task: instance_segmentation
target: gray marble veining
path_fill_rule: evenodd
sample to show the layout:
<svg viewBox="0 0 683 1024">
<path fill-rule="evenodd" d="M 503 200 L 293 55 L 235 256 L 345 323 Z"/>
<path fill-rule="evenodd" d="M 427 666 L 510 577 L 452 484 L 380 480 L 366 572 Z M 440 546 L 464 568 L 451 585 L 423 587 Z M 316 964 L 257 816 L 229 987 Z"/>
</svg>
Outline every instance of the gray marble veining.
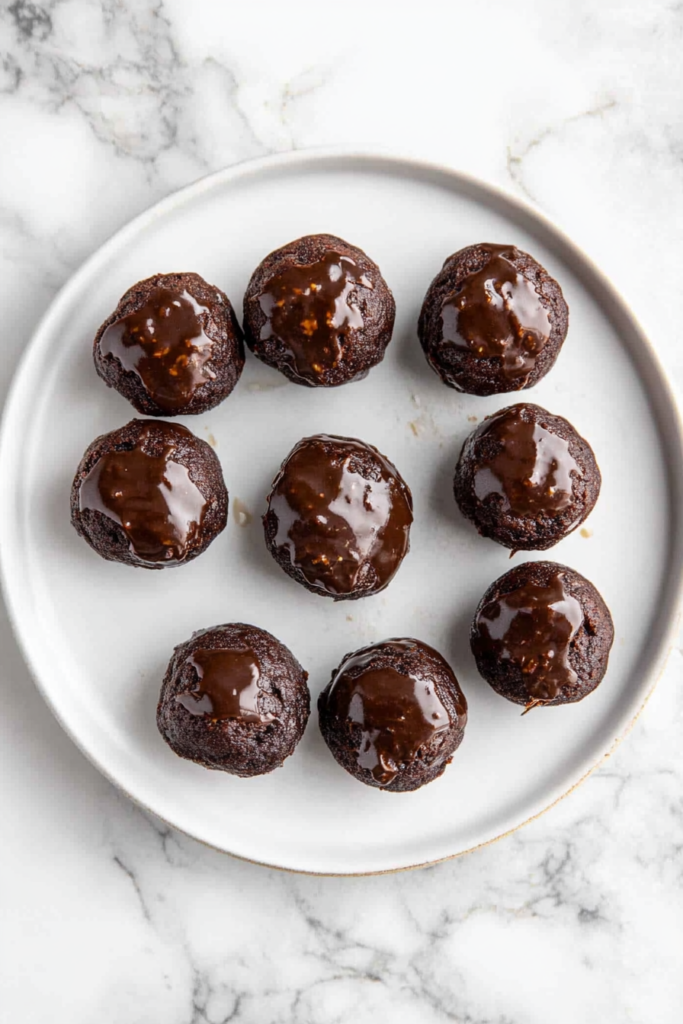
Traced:
<svg viewBox="0 0 683 1024">
<path fill-rule="evenodd" d="M 120 796 L 72 747 L 34 690 L 3 615 L 0 625 L 3 771 L 0 775 L 3 839 L 0 849 L 1 1017 L 24 1024 L 152 1024 L 403 1022 L 476 1024 L 679 1023 L 683 1009 L 683 707 L 680 647 L 630 738 L 588 782 L 549 813 L 503 841 L 460 859 L 417 872 L 373 878 L 325 879 L 284 874 L 227 858 L 176 833 Z M 305 3 L 235 5 L 169 0 L 18 0 L 0 5 L 0 305 L 3 325 L 2 394 L 35 322 L 68 275 L 106 236 L 161 195 L 223 165 L 278 150 L 335 142 L 400 150 L 454 164 L 529 197 L 562 223 L 614 277 L 642 316 L 674 378 L 683 384 L 677 296 L 683 255 L 682 5 L 662 2 L 559 3 L 543 9 L 532 0 L 478 5 L 370 5 L 349 0 L 342 10 L 318 10 Z"/>
</svg>

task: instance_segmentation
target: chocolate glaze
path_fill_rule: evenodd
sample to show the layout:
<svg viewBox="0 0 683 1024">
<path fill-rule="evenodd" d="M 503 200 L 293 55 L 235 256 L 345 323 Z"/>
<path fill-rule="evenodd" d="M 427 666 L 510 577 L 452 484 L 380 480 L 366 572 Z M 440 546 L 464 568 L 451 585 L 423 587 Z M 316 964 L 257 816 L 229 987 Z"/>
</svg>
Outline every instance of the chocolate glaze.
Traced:
<svg viewBox="0 0 683 1024">
<path fill-rule="evenodd" d="M 199 489 L 190 478 L 187 468 L 173 460 L 174 444 L 172 440 L 167 443 L 161 456 L 150 456 L 142 450 L 151 428 L 147 427 L 141 433 L 136 447 L 127 450 L 111 451 L 102 456 L 81 483 L 79 493 L 79 511 L 90 509 L 101 513 L 120 525 L 128 537 L 131 551 L 141 562 L 174 564 L 183 560 L 201 524 L 207 502 Z M 153 426 L 157 434 L 161 424 L 157 423 Z M 175 425 L 174 431 L 186 429 Z"/>
<path fill-rule="evenodd" d="M 569 443 L 537 422 L 528 422 L 522 417 L 525 407 L 518 404 L 485 421 L 479 429 L 478 434 L 494 438 L 502 447 L 490 460 L 479 466 L 474 477 L 474 490 L 478 500 L 483 501 L 490 493 L 503 497 L 503 507 L 521 516 L 534 516 L 540 513 L 553 514 L 566 508 L 572 503 L 573 474 L 581 478 L 583 474 L 578 464 L 569 451 Z"/>
<path fill-rule="evenodd" d="M 341 355 L 340 339 L 364 326 L 361 310 L 351 300 L 352 294 L 360 287 L 373 289 L 372 283 L 359 269 L 353 260 L 334 251 L 328 251 L 318 262 L 308 265 L 293 265 L 268 280 L 267 290 L 259 296 L 260 307 L 267 318 L 261 329 L 260 336 L 263 341 L 275 336 L 285 344 L 291 353 L 290 362 L 294 371 L 309 381 L 324 371 L 334 369 Z"/>
<path fill-rule="evenodd" d="M 335 714 L 361 727 L 362 735 L 357 761 L 360 768 L 369 770 L 379 784 L 387 785 L 396 777 L 401 765 L 414 761 L 420 748 L 428 743 L 436 733 L 448 729 L 451 723 L 447 710 L 437 695 L 432 681 L 412 674 L 406 675 L 390 667 L 372 668 L 376 653 L 372 648 L 347 658 L 331 685 L 327 698 L 334 706 Z M 381 647 L 407 651 L 413 645 L 410 640 L 394 640 L 384 643 Z"/>
<path fill-rule="evenodd" d="M 533 283 L 517 270 L 509 257 L 515 258 L 519 252 L 512 246 L 486 244 L 480 247 L 491 256 L 482 269 L 468 275 L 462 284 L 442 302 L 441 313 L 444 343 L 460 348 L 481 359 L 501 358 L 503 376 L 510 380 L 528 377 L 534 368 L 537 358 L 550 338 L 551 326 L 548 314 Z"/>
<path fill-rule="evenodd" d="M 411 494 L 392 465 L 376 450 L 356 440 L 325 435 L 318 435 L 303 440 L 295 447 L 275 480 L 269 500 L 269 511 L 278 519 L 274 546 L 287 548 L 292 565 L 301 569 L 309 585 L 333 595 L 347 594 L 355 589 L 360 572 L 370 563 L 376 576 L 375 592 L 389 583 L 408 549 L 412 510 Z M 362 464 L 371 455 L 378 479 L 366 479 L 354 464 L 354 458 Z"/>
<path fill-rule="evenodd" d="M 157 287 L 141 307 L 111 324 L 102 335 L 100 346 L 102 354 L 115 356 L 125 370 L 136 372 L 156 405 L 169 412 L 179 410 L 189 402 L 199 387 L 216 376 L 207 366 L 213 352 L 213 342 L 204 331 L 200 315 L 209 313 L 207 308 L 199 304 L 187 290 L 175 291 L 165 287 Z"/>
<path fill-rule="evenodd" d="M 192 715 L 208 717 L 215 720 L 236 719 L 246 722 L 265 723 L 274 719 L 272 714 L 260 711 L 258 707 L 259 683 L 261 667 L 258 657 L 249 647 L 226 649 L 196 649 L 186 663 L 195 669 L 198 679 L 192 688 L 177 695 L 175 700 Z"/>
<path fill-rule="evenodd" d="M 530 703 L 541 703 L 554 699 L 563 687 L 576 683 L 577 675 L 569 661 L 570 644 L 585 620 L 581 603 L 564 588 L 562 571 L 551 576 L 546 586 L 529 582 L 485 605 L 475 619 L 472 644 L 475 655 L 492 655 L 498 659 L 511 661 L 520 667 L 525 677 Z"/>
</svg>

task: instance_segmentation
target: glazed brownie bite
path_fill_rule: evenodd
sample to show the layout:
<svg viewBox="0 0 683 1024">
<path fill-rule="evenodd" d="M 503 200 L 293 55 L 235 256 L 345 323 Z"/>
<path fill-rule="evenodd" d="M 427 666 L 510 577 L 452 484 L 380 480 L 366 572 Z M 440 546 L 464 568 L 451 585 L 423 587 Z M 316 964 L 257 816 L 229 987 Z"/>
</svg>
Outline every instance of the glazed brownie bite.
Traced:
<svg viewBox="0 0 683 1024">
<path fill-rule="evenodd" d="M 481 396 L 520 390 L 534 386 L 553 366 L 568 331 L 568 308 L 559 285 L 535 259 L 511 245 L 477 244 L 465 248 L 450 256 L 428 289 L 419 318 L 418 335 L 427 360 L 445 384 L 459 391 Z"/>
<path fill-rule="evenodd" d="M 395 313 L 394 299 L 376 264 L 360 249 L 332 235 L 320 234 L 303 237 L 273 252 L 263 260 L 252 276 L 244 300 L 244 326 L 247 345 L 260 360 L 280 371 L 292 382 L 311 387 L 333 387 L 364 378 L 372 367 L 381 362 L 392 335 Z"/>
<path fill-rule="evenodd" d="M 161 735 L 175 753 L 207 768 L 220 770 L 242 777 L 263 775 L 279 767 L 292 754 L 303 734 L 310 714 L 310 697 L 307 685 L 307 674 L 287 647 L 266 631 L 251 625 L 237 623 L 218 626 L 194 633 L 190 640 L 176 647 L 163 682 L 157 710 L 157 724 Z"/>
<path fill-rule="evenodd" d="M 125 426 L 97 438 L 87 449 L 76 472 L 71 491 L 71 521 L 78 533 L 105 559 L 150 569 L 157 569 L 184 564 L 200 555 L 224 528 L 227 522 L 228 496 L 219 461 L 210 446 L 181 425 L 159 421 L 133 420 Z"/>
<path fill-rule="evenodd" d="M 606 604 L 594 586 L 579 573 L 563 565 L 543 561 L 526 563 L 511 570 L 491 585 L 479 604 L 471 630 L 471 646 L 480 673 L 496 692 L 527 709 L 579 701 L 595 689 L 604 677 L 614 636 L 612 619 Z"/>
<path fill-rule="evenodd" d="M 268 509 L 263 519 L 266 542 L 271 554 L 286 573 L 311 592 L 337 600 L 356 599 L 378 593 L 390 584 L 409 548 L 409 535 L 412 519 L 412 493 L 393 464 L 374 447 L 356 439 L 326 435 L 317 435 L 301 440 L 284 460 L 267 499 Z"/>
<path fill-rule="evenodd" d="M 334 757 L 342 767 L 362 783 L 391 792 L 403 792 L 415 790 L 440 777 L 462 740 L 467 719 L 467 703 L 452 669 L 436 650 L 417 640 L 402 637 L 375 644 L 346 656 L 319 697 L 318 706 L 321 732 Z"/>
<path fill-rule="evenodd" d="M 461 512 L 474 523 L 481 534 L 512 550 L 544 550 L 554 545 L 584 521 L 594 507 L 600 492 L 601 474 L 590 446 L 567 420 L 533 404 L 516 404 L 484 420 L 466 439 L 455 471 L 454 494 Z"/>
<path fill-rule="evenodd" d="M 232 391 L 240 377 L 245 362 L 242 332 L 230 302 L 223 292 L 194 273 L 157 274 L 134 285 L 121 299 L 116 309 L 98 330 L 94 343 L 94 359 L 97 372 L 107 385 L 116 389 L 143 415 L 170 416 L 205 412 L 222 402 Z"/>
</svg>

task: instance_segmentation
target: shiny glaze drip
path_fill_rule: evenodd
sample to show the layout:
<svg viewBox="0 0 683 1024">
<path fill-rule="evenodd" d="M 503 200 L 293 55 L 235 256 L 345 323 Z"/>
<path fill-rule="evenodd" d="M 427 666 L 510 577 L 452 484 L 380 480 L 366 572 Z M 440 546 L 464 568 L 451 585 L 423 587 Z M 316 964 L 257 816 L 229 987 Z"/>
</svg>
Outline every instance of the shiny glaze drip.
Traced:
<svg viewBox="0 0 683 1024">
<path fill-rule="evenodd" d="M 356 440 L 319 435 L 301 441 L 290 455 L 275 481 L 269 500 L 269 509 L 277 518 L 276 546 L 287 548 L 293 565 L 301 569 L 310 584 L 333 595 L 346 594 L 354 590 L 362 567 L 370 564 L 375 571 L 378 589 L 388 584 L 408 549 L 412 510 L 410 493 L 386 459 Z M 352 468 L 353 457 L 366 462 L 369 450 L 381 472 L 380 480 L 367 480 Z"/>
<path fill-rule="evenodd" d="M 503 377 L 519 381 L 520 388 L 534 368 L 539 355 L 549 340 L 551 327 L 548 315 L 532 282 L 516 270 L 512 261 L 518 253 L 514 246 L 482 245 L 489 257 L 484 267 L 468 275 L 455 291 L 446 297 L 442 305 L 443 342 L 483 359 L 500 358 Z"/>
<path fill-rule="evenodd" d="M 573 475 L 583 477 L 581 469 L 569 451 L 569 443 L 533 419 L 525 420 L 522 415 L 528 407 L 521 405 L 507 409 L 485 421 L 475 434 L 478 440 L 484 437 L 495 439 L 503 447 L 489 460 L 481 463 L 474 476 L 474 490 L 478 500 L 482 501 L 492 493 L 503 497 L 503 507 L 520 516 L 535 516 L 541 513 L 551 515 L 562 511 L 572 503 Z"/>
<path fill-rule="evenodd" d="M 524 676 L 530 702 L 542 702 L 554 699 L 564 687 L 575 683 L 578 678 L 569 661 L 570 644 L 585 620 L 581 605 L 564 587 L 562 572 L 557 572 L 545 586 L 535 583 L 528 583 L 484 606 L 475 619 L 474 653 L 492 655 L 500 661 L 510 661 L 520 668 Z"/>
<path fill-rule="evenodd" d="M 141 433 L 134 449 L 108 452 L 102 456 L 81 483 L 79 494 L 80 511 L 88 509 L 99 512 L 121 525 L 128 539 L 131 553 L 142 563 L 177 564 L 183 560 L 190 549 L 203 518 L 207 503 L 199 488 L 191 480 L 186 467 L 173 460 L 175 446 L 172 438 L 167 441 L 160 456 L 148 455 L 142 450 L 152 428 L 146 427 Z M 158 435 L 161 424 L 154 424 L 154 435 Z"/>
<path fill-rule="evenodd" d="M 259 297 L 260 306 L 267 319 L 261 329 L 260 336 L 263 341 L 275 336 L 289 351 L 291 365 L 296 374 L 309 382 L 317 383 L 321 374 L 336 367 L 341 356 L 343 339 L 353 331 L 363 327 L 363 318 L 360 308 L 350 300 L 351 294 L 359 288 L 373 289 L 372 283 L 357 267 L 353 260 L 334 251 L 329 251 L 317 262 L 310 265 L 293 265 L 269 279 L 266 290 Z"/>
<path fill-rule="evenodd" d="M 213 342 L 204 331 L 199 314 L 209 312 L 206 306 L 200 305 L 185 289 L 181 292 L 164 287 L 156 287 L 144 305 L 111 324 L 105 331 L 100 342 L 100 349 L 103 355 L 111 355 L 119 361 L 125 370 L 135 372 L 156 404 L 168 412 L 176 411 L 186 405 L 201 386 L 217 375 L 207 367 L 213 351 Z"/>
<path fill-rule="evenodd" d="M 261 666 L 257 655 L 248 647 L 213 649 L 196 649 L 186 663 L 195 669 L 198 679 L 192 688 L 177 695 L 175 700 L 192 715 L 206 717 L 216 720 L 235 719 L 251 723 L 266 723 L 275 719 L 269 712 L 261 712 L 258 707 L 259 685 Z"/>
<path fill-rule="evenodd" d="M 370 772 L 375 780 L 382 786 L 390 785 L 402 766 L 413 762 L 421 748 L 427 745 L 435 735 L 450 728 L 450 718 L 430 679 L 400 672 L 391 667 L 373 667 L 387 648 L 394 648 L 399 653 L 416 648 L 409 640 L 386 642 L 352 656 L 344 661 L 331 685 L 327 700 L 338 717 L 358 725 L 362 730 L 357 759 L 358 766 Z"/>
</svg>

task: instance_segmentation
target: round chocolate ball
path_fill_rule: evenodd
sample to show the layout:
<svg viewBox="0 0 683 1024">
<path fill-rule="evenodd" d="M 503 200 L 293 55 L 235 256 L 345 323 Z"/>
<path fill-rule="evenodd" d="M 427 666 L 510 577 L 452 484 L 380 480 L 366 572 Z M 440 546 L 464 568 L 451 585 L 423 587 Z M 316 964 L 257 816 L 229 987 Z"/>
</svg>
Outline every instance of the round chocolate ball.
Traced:
<svg viewBox="0 0 683 1024">
<path fill-rule="evenodd" d="M 568 331 L 568 308 L 559 285 L 534 258 L 511 245 L 477 244 L 462 249 L 449 257 L 427 291 L 419 318 L 418 335 L 427 360 L 445 384 L 459 391 L 481 396 L 520 390 L 534 386 L 553 366 Z"/>
<path fill-rule="evenodd" d="M 121 299 L 116 309 L 99 328 L 94 343 L 94 361 L 99 376 L 128 400 L 143 415 L 170 416 L 205 412 L 222 402 L 232 391 L 240 377 L 245 362 L 242 332 L 230 302 L 222 291 L 194 273 L 156 274 L 134 285 Z"/>
<path fill-rule="evenodd" d="M 583 522 L 594 507 L 600 492 L 601 474 L 590 446 L 567 420 L 533 404 L 518 404 L 503 410 L 484 420 L 465 440 L 455 472 L 454 491 L 457 503 L 464 516 L 472 521 L 481 534 L 512 550 L 544 550 L 554 545 Z"/>
<path fill-rule="evenodd" d="M 71 491 L 71 521 L 78 533 L 105 559 L 148 569 L 158 569 L 185 564 L 200 555 L 224 528 L 227 522 L 228 496 L 219 461 L 210 446 L 179 424 L 148 420 L 133 420 L 125 426 L 97 438 L 87 449 L 76 472 Z"/>
<path fill-rule="evenodd" d="M 247 345 L 260 360 L 280 371 L 292 382 L 311 387 L 333 387 L 364 378 L 372 367 L 381 362 L 392 335 L 395 315 L 394 299 L 376 264 L 360 249 L 333 235 L 320 234 L 303 237 L 269 254 L 256 269 L 249 283 L 244 301 L 244 326 Z"/>
<path fill-rule="evenodd" d="M 411 492 L 393 464 L 374 447 L 356 439 L 325 435 L 317 435 L 300 441 L 283 462 L 267 500 L 268 508 L 263 520 L 267 546 L 275 559 L 287 574 L 311 592 L 337 600 L 356 599 L 378 593 L 390 584 L 409 548 L 409 534 L 413 517 Z"/>
<path fill-rule="evenodd" d="M 478 606 L 471 629 L 471 647 L 480 673 L 496 692 L 527 709 L 579 701 L 595 689 L 604 677 L 614 636 L 612 618 L 604 601 L 594 586 L 578 572 L 560 564 L 541 561 L 526 563 L 512 569 L 492 584 Z"/>
<path fill-rule="evenodd" d="M 467 703 L 453 671 L 441 655 L 428 645 L 414 639 L 402 638 L 381 642 L 347 655 L 332 675 L 330 682 L 320 695 L 318 705 L 321 732 L 335 759 L 354 777 L 365 784 L 391 792 L 404 792 L 418 789 L 442 775 L 462 740 L 467 719 Z"/>
<path fill-rule="evenodd" d="M 209 768 L 244 777 L 266 774 L 281 766 L 294 751 L 304 732 L 310 713 L 310 697 L 307 685 L 307 674 L 287 647 L 264 629 L 238 622 L 195 632 L 191 639 L 175 648 L 162 685 L 157 711 L 157 726 L 163 738 L 177 755 Z"/>
</svg>

